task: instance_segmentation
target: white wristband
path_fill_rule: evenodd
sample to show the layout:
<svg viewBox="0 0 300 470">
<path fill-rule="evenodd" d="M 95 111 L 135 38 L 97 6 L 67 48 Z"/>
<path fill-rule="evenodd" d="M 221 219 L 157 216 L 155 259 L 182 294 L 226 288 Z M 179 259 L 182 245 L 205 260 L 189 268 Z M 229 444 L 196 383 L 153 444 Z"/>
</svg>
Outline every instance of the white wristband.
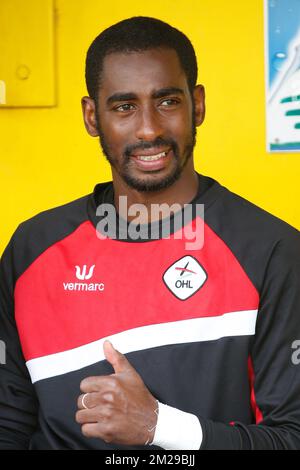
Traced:
<svg viewBox="0 0 300 470">
<path fill-rule="evenodd" d="M 158 402 L 159 407 L 157 424 L 155 430 L 154 438 L 151 445 L 156 445 L 167 450 L 199 450 L 202 442 L 202 429 L 199 420 L 195 415 L 188 413 Z"/>
</svg>

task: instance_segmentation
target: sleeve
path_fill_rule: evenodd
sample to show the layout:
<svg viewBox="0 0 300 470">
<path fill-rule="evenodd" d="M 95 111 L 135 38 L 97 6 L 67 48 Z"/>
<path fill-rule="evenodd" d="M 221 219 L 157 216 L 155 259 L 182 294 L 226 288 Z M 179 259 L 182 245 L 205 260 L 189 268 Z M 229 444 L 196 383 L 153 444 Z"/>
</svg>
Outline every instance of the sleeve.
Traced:
<svg viewBox="0 0 300 470">
<path fill-rule="evenodd" d="M 167 450 L 199 450 L 202 440 L 202 431 L 200 423 L 197 417 L 190 413 L 184 412 L 168 405 L 158 402 L 158 417 L 153 440 L 150 445 L 155 445 Z"/>
<path fill-rule="evenodd" d="M 275 245 L 265 270 L 264 279 L 260 294 L 260 303 L 256 328 L 256 332 L 253 338 L 250 360 L 253 367 L 253 373 L 252 394 L 255 398 L 256 416 L 256 424 L 248 425 L 236 422 L 232 425 L 215 422 L 199 417 L 203 433 L 203 438 L 201 449 L 252 449 L 256 450 L 295 449 L 300 449 L 300 366 L 295 345 L 299 344 L 300 336 L 300 234 L 295 230 L 290 232 L 286 238 L 281 240 Z"/>
<path fill-rule="evenodd" d="M 0 370 L 0 449 L 28 449 L 31 436 L 37 424 L 37 401 L 34 390 L 25 363 L 21 348 L 20 342 L 14 317 L 14 301 L 13 294 L 16 275 L 14 271 L 14 260 L 15 256 L 14 237 L 13 237 L 3 254 L 0 263 L 0 333 L 1 347 Z"/>
</svg>

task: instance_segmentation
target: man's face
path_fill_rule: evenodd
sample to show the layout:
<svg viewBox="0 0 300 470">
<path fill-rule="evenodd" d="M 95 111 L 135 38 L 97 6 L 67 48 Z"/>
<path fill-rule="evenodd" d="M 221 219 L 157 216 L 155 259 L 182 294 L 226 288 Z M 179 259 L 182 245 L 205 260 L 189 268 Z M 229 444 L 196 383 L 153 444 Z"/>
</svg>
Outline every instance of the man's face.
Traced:
<svg viewBox="0 0 300 470">
<path fill-rule="evenodd" d="M 192 155 L 193 148 L 195 144 L 196 128 L 199 118 L 196 114 L 194 103 L 189 91 L 186 77 L 175 51 L 170 49 L 153 49 L 148 51 L 127 53 L 112 53 L 105 58 L 95 114 L 96 135 L 99 135 L 103 151 L 111 165 L 114 179 L 121 178 L 130 187 L 139 191 L 157 191 L 170 186 L 178 179 Z"/>
</svg>

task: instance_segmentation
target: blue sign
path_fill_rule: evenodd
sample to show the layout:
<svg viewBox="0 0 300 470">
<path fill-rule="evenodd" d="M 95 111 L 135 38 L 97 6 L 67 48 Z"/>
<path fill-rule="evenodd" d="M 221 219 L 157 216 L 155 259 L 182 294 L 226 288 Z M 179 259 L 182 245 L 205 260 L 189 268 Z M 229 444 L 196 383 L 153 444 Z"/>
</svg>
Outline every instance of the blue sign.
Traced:
<svg viewBox="0 0 300 470">
<path fill-rule="evenodd" d="M 300 151 L 300 0 L 265 0 L 266 38 L 267 88 L 267 145 L 268 151 Z"/>
</svg>

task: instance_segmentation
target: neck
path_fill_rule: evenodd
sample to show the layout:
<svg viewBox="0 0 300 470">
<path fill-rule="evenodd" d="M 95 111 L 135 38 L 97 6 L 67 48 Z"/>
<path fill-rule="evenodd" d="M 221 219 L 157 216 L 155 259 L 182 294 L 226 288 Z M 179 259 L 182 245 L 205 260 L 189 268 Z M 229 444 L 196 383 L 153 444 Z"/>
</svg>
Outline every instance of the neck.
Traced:
<svg viewBox="0 0 300 470">
<path fill-rule="evenodd" d="M 150 192 L 140 192 L 131 188 L 113 171 L 114 200 L 116 209 L 120 215 L 130 221 L 137 216 L 128 213 L 128 209 L 134 204 L 141 204 L 145 210 L 139 213 L 139 223 L 150 223 L 168 216 L 170 213 L 168 208 L 176 203 L 175 211 L 180 210 L 183 206 L 191 201 L 197 195 L 199 180 L 194 168 L 192 158 L 191 158 L 182 173 L 179 179 L 171 186 L 163 190 Z M 126 205 L 120 203 L 120 196 L 126 196 Z M 159 211 L 152 210 L 153 205 L 162 205 Z"/>
</svg>

